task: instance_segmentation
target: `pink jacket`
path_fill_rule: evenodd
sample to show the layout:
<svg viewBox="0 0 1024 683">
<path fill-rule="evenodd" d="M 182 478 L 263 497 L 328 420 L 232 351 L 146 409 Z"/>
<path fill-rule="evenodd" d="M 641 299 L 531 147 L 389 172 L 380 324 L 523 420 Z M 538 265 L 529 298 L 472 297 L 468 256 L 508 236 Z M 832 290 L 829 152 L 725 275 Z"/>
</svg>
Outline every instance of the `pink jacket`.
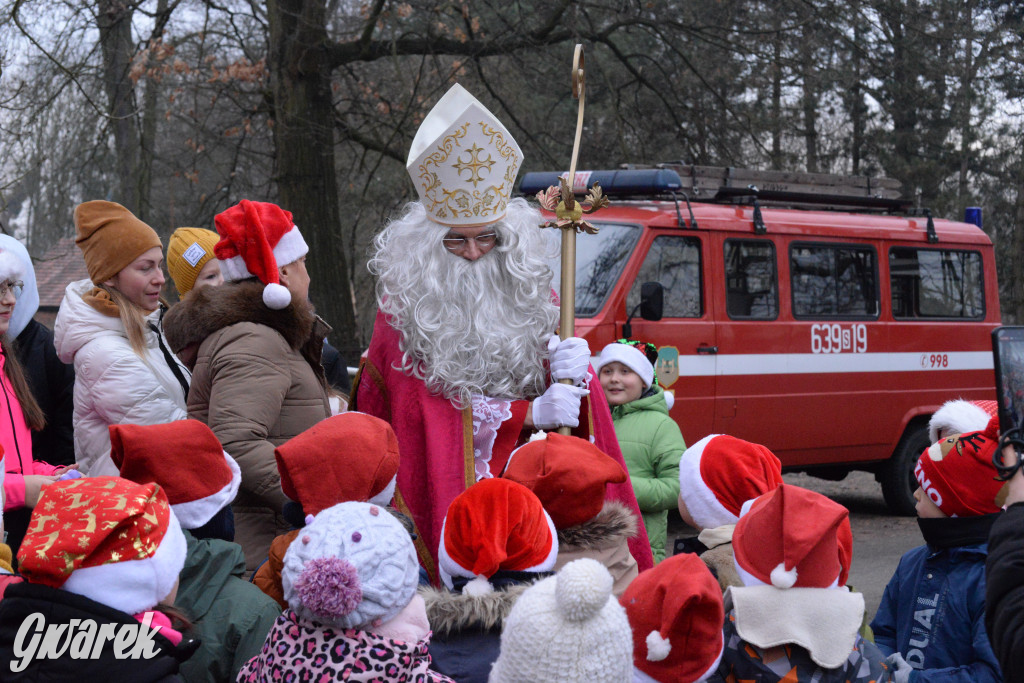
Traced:
<svg viewBox="0 0 1024 683">
<path fill-rule="evenodd" d="M 25 489 L 24 474 L 49 475 L 61 468 L 39 461 L 33 461 L 31 432 L 26 423 L 22 409 L 15 395 L 13 387 L 4 370 L 5 356 L 0 354 L 0 401 L 0 445 L 3 449 L 6 474 L 4 480 L 4 511 L 25 507 Z"/>
</svg>

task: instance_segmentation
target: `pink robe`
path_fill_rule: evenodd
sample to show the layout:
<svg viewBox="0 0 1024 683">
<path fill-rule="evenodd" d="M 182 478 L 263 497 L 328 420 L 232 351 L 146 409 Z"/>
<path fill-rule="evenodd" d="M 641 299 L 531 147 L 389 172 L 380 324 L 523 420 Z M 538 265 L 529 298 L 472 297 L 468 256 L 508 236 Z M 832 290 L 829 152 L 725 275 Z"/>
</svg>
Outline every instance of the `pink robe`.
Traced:
<svg viewBox="0 0 1024 683">
<path fill-rule="evenodd" d="M 389 422 L 396 433 L 401 456 L 395 498 L 396 507 L 415 521 L 418 537 L 416 544 L 421 562 L 435 584 L 438 580 L 436 560 L 442 524 L 449 504 L 460 493 L 476 481 L 472 408 L 458 410 L 447 398 L 429 392 L 421 380 L 410 377 L 397 368 L 401 364 L 400 335 L 378 311 L 370 346 L 353 386 L 353 409 L 376 416 Z M 589 386 L 590 395 L 582 401 L 580 426 L 572 435 L 584 438 L 594 435 L 596 445 L 626 468 L 616 437 L 606 399 L 595 374 Z M 503 423 L 494 444 L 490 465 L 492 472 L 500 472 L 510 453 L 528 435 L 521 433 L 528 401 L 514 401 L 511 407 L 512 417 Z M 622 501 L 636 516 L 640 533 L 629 541 L 630 550 L 642 571 L 653 566 L 653 558 L 634 493 L 628 479 L 625 483 L 607 486 L 607 499 Z"/>
</svg>

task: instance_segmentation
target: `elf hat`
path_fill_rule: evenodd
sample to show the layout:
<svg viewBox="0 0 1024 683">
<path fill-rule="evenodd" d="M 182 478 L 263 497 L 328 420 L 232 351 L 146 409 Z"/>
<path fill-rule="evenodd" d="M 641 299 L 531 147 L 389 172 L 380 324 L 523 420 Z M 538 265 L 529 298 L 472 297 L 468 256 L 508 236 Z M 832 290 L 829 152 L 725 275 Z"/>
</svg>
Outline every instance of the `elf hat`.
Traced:
<svg viewBox="0 0 1024 683">
<path fill-rule="evenodd" d="M 186 550 L 185 537 L 161 487 L 154 483 L 141 485 L 116 477 L 103 476 L 55 482 L 43 489 L 18 554 L 20 571 L 28 581 L 75 593 L 129 614 L 135 614 L 152 608 L 166 598 L 173 588 L 184 565 Z"/>
<path fill-rule="evenodd" d="M 604 366 L 612 362 L 620 362 L 638 375 L 642 380 L 645 389 L 649 389 L 654 380 L 654 367 L 644 353 L 634 346 L 629 344 L 618 342 L 614 342 L 604 347 L 601 353 L 595 369 L 599 374 Z"/>
<path fill-rule="evenodd" d="M 934 444 L 940 440 L 939 432 L 943 431 L 946 436 L 984 430 L 988 423 L 990 418 L 997 415 L 998 405 L 996 401 L 990 400 L 968 401 L 961 398 L 945 402 L 942 407 L 933 414 L 928 425 L 930 442 Z"/>
<path fill-rule="evenodd" d="M 186 529 L 196 529 L 207 523 L 217 513 L 233 501 L 237 493 L 241 479 L 239 466 L 222 448 L 220 443 L 210 428 L 198 420 L 188 419 L 169 423 L 153 425 L 109 425 L 111 457 L 122 478 L 141 484 L 155 482 L 161 486 L 181 526 Z"/>
<path fill-rule="evenodd" d="M 557 682 L 617 683 L 630 680 L 632 653 L 630 626 L 623 609 L 611 594 L 613 581 L 607 569 L 595 559 L 585 558 L 568 563 L 555 575 L 533 584 L 517 599 L 503 625 L 499 653 L 490 674 L 489 683 Z"/>
<path fill-rule="evenodd" d="M 316 515 L 322 510 L 342 502 L 355 501 L 388 505 L 393 497 L 399 464 L 399 453 L 397 439 L 391 426 L 383 420 L 360 412 L 347 412 L 323 420 L 275 449 L 275 453 L 282 489 L 289 498 L 300 503 L 305 513 Z"/>
<path fill-rule="evenodd" d="M 680 496 L 694 522 L 705 529 L 737 523 L 743 503 L 770 491 L 782 483 L 780 460 L 766 447 L 726 435 L 712 434 L 702 439 L 683 452 L 679 468 Z"/>
<path fill-rule="evenodd" d="M 491 589 L 486 580 L 500 570 L 546 572 L 553 568 L 559 550 L 555 527 L 536 495 L 526 487 L 508 479 L 490 478 L 475 483 L 454 499 L 449 507 L 443 524 L 438 555 L 440 576 L 449 589 L 453 588 L 453 577 L 476 579 L 466 587 L 469 592 L 486 592 Z"/>
<path fill-rule="evenodd" d="M 744 510 L 735 528 L 732 539 L 736 569 L 744 585 L 770 585 L 782 589 L 796 587 L 827 588 L 838 586 L 840 576 L 844 573 L 843 556 L 838 538 L 841 525 L 848 520 L 848 509 L 819 494 L 793 485 L 783 484 L 773 490 L 744 505 Z"/>
<path fill-rule="evenodd" d="M 596 446 L 585 439 L 548 432 L 545 438 L 533 440 L 514 451 L 501 477 L 520 483 L 535 493 L 557 529 L 572 527 L 593 519 L 601 510 L 604 504 L 606 485 L 610 483 L 624 483 L 627 475 L 621 466 Z"/>
<path fill-rule="evenodd" d="M 409 534 L 397 519 L 379 506 L 360 502 L 345 502 L 323 510 L 301 530 L 286 552 L 281 573 L 284 598 L 295 613 L 302 618 L 339 628 L 363 629 L 388 622 L 400 613 L 415 596 L 419 578 L 419 567 L 414 546 Z"/>
<path fill-rule="evenodd" d="M 724 613 L 721 587 L 702 560 L 694 553 L 683 553 L 667 558 L 653 568 L 640 573 L 630 584 L 620 599 L 629 619 L 633 635 L 634 668 L 658 683 L 692 683 L 705 680 L 717 669 L 724 647 L 722 628 Z"/>
<path fill-rule="evenodd" d="M 523 156 L 518 145 L 504 125 L 482 104 L 459 84 L 454 84 L 427 114 L 416 133 L 408 154 L 407 171 L 431 220 L 441 225 L 451 227 L 476 227 L 491 224 L 503 218 Z"/>
<path fill-rule="evenodd" d="M 214 248 L 220 238 L 216 233 L 206 229 L 191 227 L 182 227 L 175 230 L 169 240 L 166 260 L 168 270 L 180 295 L 184 295 L 192 289 L 200 272 L 209 261 L 215 257 Z"/>
<path fill-rule="evenodd" d="M 999 446 L 999 425 L 997 416 L 991 418 L 984 430 L 952 435 L 932 445 L 922 453 L 915 468 L 915 476 L 921 488 L 930 499 L 949 517 L 975 516 L 999 512 L 1005 499 L 1006 483 L 995 479 L 997 473 L 991 459 Z"/>
<path fill-rule="evenodd" d="M 280 284 L 278 268 L 296 261 L 307 254 L 309 249 L 297 227 L 293 223 L 292 214 L 271 203 L 242 200 L 238 204 L 217 215 L 214 222 L 221 238 L 213 250 L 220 261 L 223 278 L 227 281 L 236 281 L 256 276 L 264 284 L 263 301 L 268 308 L 278 310 L 286 308 L 292 300 L 289 290 Z"/>
</svg>

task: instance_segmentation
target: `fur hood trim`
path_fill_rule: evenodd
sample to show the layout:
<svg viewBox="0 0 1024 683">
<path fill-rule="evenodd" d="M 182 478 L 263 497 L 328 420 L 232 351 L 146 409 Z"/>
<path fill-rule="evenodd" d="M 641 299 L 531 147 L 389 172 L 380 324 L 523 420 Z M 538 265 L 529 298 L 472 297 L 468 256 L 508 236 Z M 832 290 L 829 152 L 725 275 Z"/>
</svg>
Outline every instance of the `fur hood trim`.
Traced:
<svg viewBox="0 0 1024 683">
<path fill-rule="evenodd" d="M 267 307 L 263 302 L 262 296 L 264 285 L 258 281 L 247 280 L 214 287 L 202 287 L 191 290 L 185 298 L 169 310 L 163 321 L 165 335 L 173 352 L 177 354 L 191 344 L 199 344 L 212 334 L 223 328 L 242 322 L 250 322 L 264 325 L 278 331 L 293 349 L 298 350 L 309 340 L 314 328 L 316 317 L 310 306 L 291 303 L 284 309 L 274 310 Z"/>
<path fill-rule="evenodd" d="M 619 545 L 628 539 L 636 536 L 638 529 L 637 519 L 625 505 L 617 501 L 607 501 L 600 512 L 592 519 L 579 525 L 558 530 L 557 534 L 560 547 L 571 546 L 578 549 L 597 550 Z"/>
<path fill-rule="evenodd" d="M 486 630 L 501 629 L 504 620 L 510 612 L 514 603 L 531 584 L 518 584 L 504 587 L 483 595 L 472 595 L 450 592 L 446 590 L 426 587 L 420 588 L 419 593 L 424 599 L 431 630 L 442 637 L 471 628 L 480 628 Z"/>
</svg>

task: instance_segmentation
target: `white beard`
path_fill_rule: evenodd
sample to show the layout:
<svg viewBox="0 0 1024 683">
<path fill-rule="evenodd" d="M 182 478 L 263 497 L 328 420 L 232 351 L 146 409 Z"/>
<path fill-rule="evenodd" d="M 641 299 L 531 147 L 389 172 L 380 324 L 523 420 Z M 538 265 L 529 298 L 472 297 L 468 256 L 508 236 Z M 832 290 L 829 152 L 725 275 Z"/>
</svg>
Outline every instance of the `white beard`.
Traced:
<svg viewBox="0 0 1024 683">
<path fill-rule="evenodd" d="M 499 243 L 488 253 L 472 262 L 446 251 L 440 241 L 448 230 L 429 221 L 420 203 L 411 204 L 403 218 L 390 224 L 375 240 L 376 252 L 369 265 L 378 278 L 378 306 L 401 335 L 402 371 L 424 381 L 431 391 L 443 395 L 459 407 L 469 406 L 472 394 L 508 399 L 525 399 L 540 395 L 546 387 L 547 341 L 557 322 L 558 310 L 552 301 L 550 286 L 552 274 L 545 258 L 548 247 L 547 236 L 539 229 L 540 215 L 522 200 L 512 200 L 506 219 L 495 225 Z"/>
</svg>

